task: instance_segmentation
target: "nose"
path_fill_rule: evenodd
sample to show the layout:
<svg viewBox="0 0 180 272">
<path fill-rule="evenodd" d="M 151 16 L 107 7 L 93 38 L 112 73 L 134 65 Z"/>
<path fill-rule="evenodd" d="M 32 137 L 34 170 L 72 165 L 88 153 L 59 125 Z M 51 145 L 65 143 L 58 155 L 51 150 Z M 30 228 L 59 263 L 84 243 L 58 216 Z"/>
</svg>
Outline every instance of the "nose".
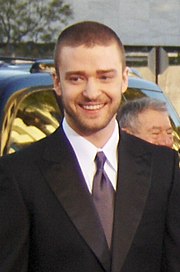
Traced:
<svg viewBox="0 0 180 272">
<path fill-rule="evenodd" d="M 98 87 L 98 83 L 97 83 L 96 79 L 92 78 L 89 78 L 86 83 L 85 87 L 84 88 L 83 95 L 87 98 L 91 100 L 95 100 L 100 94 L 100 91 Z"/>
</svg>

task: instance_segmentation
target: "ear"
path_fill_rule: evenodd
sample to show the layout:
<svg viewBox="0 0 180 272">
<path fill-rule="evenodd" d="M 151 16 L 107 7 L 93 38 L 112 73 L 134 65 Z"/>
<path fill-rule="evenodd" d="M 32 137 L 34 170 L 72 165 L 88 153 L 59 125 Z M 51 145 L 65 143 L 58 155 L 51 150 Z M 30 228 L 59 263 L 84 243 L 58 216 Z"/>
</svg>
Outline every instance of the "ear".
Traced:
<svg viewBox="0 0 180 272">
<path fill-rule="evenodd" d="M 128 78 L 129 68 L 127 67 L 126 66 L 123 72 L 122 79 L 122 93 L 123 93 L 127 90 L 128 84 Z"/>
<path fill-rule="evenodd" d="M 56 72 L 52 74 L 54 86 L 54 89 L 57 95 L 60 96 L 61 96 L 61 88 L 60 79 L 58 75 L 56 73 Z"/>
</svg>

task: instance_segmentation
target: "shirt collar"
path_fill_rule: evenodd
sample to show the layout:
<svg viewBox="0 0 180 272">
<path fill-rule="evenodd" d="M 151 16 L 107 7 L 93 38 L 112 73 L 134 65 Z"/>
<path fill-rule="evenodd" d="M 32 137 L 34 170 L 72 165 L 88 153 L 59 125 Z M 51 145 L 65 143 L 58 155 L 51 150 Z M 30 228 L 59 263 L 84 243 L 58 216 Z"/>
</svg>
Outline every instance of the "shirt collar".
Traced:
<svg viewBox="0 0 180 272">
<path fill-rule="evenodd" d="M 102 149 L 99 149 L 90 142 L 83 137 L 81 136 L 72 129 L 68 124 L 65 118 L 63 120 L 63 129 L 73 148 L 79 161 L 82 161 L 82 158 L 86 157 L 89 162 L 93 162 L 97 152 L 99 151 L 103 151 L 107 159 L 107 162 L 116 172 L 117 168 L 117 147 L 119 140 L 119 129 L 117 121 L 116 120 L 115 127 L 115 128 L 112 135 L 108 141 L 104 146 Z M 81 146 L 81 148 L 78 147 Z"/>
<path fill-rule="evenodd" d="M 63 128 L 65 133 L 73 148 L 79 160 L 80 159 L 86 157 L 88 160 L 93 161 L 97 151 L 97 149 L 93 144 L 77 133 L 69 126 L 65 118 L 63 120 Z M 80 147 L 82 148 L 79 148 Z"/>
</svg>

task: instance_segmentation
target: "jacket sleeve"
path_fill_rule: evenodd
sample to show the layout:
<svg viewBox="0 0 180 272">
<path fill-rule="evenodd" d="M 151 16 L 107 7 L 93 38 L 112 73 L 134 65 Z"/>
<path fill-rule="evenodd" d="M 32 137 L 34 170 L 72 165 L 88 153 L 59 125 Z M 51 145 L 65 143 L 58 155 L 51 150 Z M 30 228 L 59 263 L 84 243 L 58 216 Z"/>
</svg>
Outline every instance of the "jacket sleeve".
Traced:
<svg viewBox="0 0 180 272">
<path fill-rule="evenodd" d="M 169 201 L 167 215 L 167 219 L 165 229 L 164 249 L 163 256 L 163 272 L 179 272 L 180 270 L 180 175 L 179 160 L 178 156 L 175 156 L 175 164 L 174 169 L 172 172 L 172 181 L 173 181 L 170 195 L 169 196 Z"/>
<path fill-rule="evenodd" d="M 28 264 L 28 234 L 29 230 L 28 223 L 28 217 L 26 209 L 19 189 L 17 185 L 13 179 L 13 173 L 8 169 L 7 162 L 3 164 L 4 160 L 2 158 L 0 161 L 0 271 L 7 272 L 26 272 Z"/>
</svg>

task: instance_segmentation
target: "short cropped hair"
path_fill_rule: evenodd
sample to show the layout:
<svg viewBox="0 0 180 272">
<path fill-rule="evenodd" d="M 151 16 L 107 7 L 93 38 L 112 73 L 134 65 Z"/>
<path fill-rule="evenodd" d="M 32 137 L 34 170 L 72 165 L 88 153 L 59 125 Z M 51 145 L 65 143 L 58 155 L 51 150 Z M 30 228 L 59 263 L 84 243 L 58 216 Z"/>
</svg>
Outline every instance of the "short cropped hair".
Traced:
<svg viewBox="0 0 180 272">
<path fill-rule="evenodd" d="M 164 101 L 162 101 L 148 97 L 142 97 L 144 98 L 140 98 L 133 100 L 127 101 L 126 103 L 122 105 L 119 111 L 118 116 L 119 123 L 121 128 L 126 128 L 130 129 L 132 133 L 138 133 L 138 129 L 140 125 L 138 118 L 138 115 L 143 112 L 150 109 L 155 111 L 162 112 L 168 112 L 166 104 Z"/>
<path fill-rule="evenodd" d="M 84 21 L 72 25 L 64 29 L 60 34 L 56 43 L 54 53 L 54 60 L 56 72 L 58 73 L 59 65 L 59 57 L 61 50 L 64 46 L 77 47 L 83 45 L 87 47 L 92 47 L 96 45 L 100 45 L 107 46 L 113 43 L 114 41 L 118 45 L 122 62 L 123 71 L 126 65 L 124 47 L 120 39 L 117 35 L 112 29 L 105 25 L 101 23 L 92 21 Z"/>
</svg>

